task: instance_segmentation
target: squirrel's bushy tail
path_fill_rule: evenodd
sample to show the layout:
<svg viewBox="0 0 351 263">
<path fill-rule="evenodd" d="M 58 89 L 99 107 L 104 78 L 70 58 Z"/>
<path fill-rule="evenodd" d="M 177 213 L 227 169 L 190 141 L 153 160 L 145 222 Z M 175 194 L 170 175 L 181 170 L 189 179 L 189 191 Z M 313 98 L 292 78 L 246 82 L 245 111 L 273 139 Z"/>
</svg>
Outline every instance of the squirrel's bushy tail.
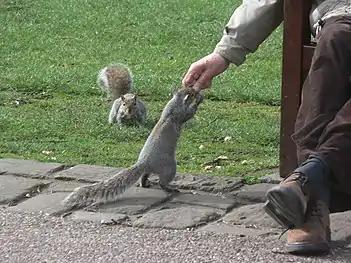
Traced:
<svg viewBox="0 0 351 263">
<path fill-rule="evenodd" d="M 136 164 L 128 168 L 123 170 L 112 177 L 108 180 L 93 184 L 76 188 L 72 193 L 63 200 L 63 205 L 67 208 L 80 208 L 95 204 L 111 202 L 117 200 L 120 195 L 124 193 L 127 189 L 137 182 L 140 177 L 145 173 L 146 166 L 143 164 Z"/>
</svg>

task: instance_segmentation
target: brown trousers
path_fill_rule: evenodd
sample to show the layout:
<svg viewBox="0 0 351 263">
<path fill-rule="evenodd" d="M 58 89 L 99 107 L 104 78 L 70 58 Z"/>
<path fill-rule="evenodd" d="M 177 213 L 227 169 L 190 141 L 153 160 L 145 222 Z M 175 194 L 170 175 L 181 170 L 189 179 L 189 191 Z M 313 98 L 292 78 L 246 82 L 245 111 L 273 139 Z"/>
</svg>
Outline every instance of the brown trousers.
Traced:
<svg viewBox="0 0 351 263">
<path fill-rule="evenodd" d="M 332 171 L 331 192 L 331 199 L 330 208 L 332 212 L 351 210 L 351 173 L 348 168 L 351 168 L 351 85 L 350 81 L 351 71 L 351 17 L 333 17 L 325 21 L 323 28 L 317 37 L 317 43 L 310 70 L 302 89 L 302 99 L 301 104 L 295 125 L 295 132 L 292 136 L 298 148 L 297 152 L 299 165 L 312 153 L 322 157 L 330 167 Z"/>
</svg>

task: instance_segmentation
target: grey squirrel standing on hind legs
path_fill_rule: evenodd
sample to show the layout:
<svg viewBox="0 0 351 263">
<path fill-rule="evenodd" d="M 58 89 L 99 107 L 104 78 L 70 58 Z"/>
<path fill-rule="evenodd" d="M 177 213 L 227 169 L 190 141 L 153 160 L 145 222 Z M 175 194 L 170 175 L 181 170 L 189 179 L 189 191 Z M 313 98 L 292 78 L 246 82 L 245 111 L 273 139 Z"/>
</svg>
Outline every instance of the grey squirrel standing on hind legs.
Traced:
<svg viewBox="0 0 351 263">
<path fill-rule="evenodd" d="M 147 139 L 139 155 L 137 162 L 129 168 L 123 170 L 108 180 L 93 184 L 77 188 L 67 197 L 63 201 L 64 206 L 68 208 L 80 208 L 92 205 L 116 201 L 126 190 L 137 182 L 141 177 L 141 186 L 146 188 L 149 174 L 155 174 L 159 176 L 159 184 L 162 189 L 167 192 L 173 192 L 177 190 L 168 186 L 175 176 L 176 172 L 176 153 L 177 141 L 180 136 L 183 124 L 192 118 L 195 114 L 199 105 L 203 100 L 203 96 L 191 88 L 182 88 L 174 93 L 172 98 L 164 108 L 160 118 Z"/>
<path fill-rule="evenodd" d="M 108 120 L 109 123 L 126 124 L 131 124 L 136 123 L 140 125 L 144 124 L 146 122 L 147 114 L 147 110 L 145 104 L 140 100 L 136 94 L 132 93 L 133 77 L 129 68 L 122 64 L 115 64 L 103 68 L 99 71 L 97 82 L 103 92 L 107 92 L 107 100 L 113 101 Z"/>
</svg>

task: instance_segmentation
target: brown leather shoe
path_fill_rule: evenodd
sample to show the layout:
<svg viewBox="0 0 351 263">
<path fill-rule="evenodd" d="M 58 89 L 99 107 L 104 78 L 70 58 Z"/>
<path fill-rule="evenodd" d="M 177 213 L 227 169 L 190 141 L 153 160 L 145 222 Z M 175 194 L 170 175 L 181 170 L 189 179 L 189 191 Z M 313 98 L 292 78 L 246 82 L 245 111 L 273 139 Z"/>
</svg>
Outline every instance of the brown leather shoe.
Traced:
<svg viewBox="0 0 351 263">
<path fill-rule="evenodd" d="M 307 207 L 307 203 L 310 198 L 307 188 L 306 181 L 307 183 L 307 177 L 300 173 L 293 173 L 286 178 L 278 185 L 267 191 L 267 200 L 264 206 L 264 209 L 268 215 L 269 215 L 278 223 L 284 227 L 288 229 L 299 227 L 303 225 L 305 219 L 305 215 Z"/>
<path fill-rule="evenodd" d="M 330 213 L 329 209 L 327 205 L 321 201 L 311 201 L 308 206 L 308 209 L 306 214 L 305 223 L 299 228 L 289 230 L 287 240 L 286 246 L 287 252 L 295 254 L 306 254 L 327 253 L 330 247 L 329 247 L 331 239 L 330 228 Z"/>
</svg>

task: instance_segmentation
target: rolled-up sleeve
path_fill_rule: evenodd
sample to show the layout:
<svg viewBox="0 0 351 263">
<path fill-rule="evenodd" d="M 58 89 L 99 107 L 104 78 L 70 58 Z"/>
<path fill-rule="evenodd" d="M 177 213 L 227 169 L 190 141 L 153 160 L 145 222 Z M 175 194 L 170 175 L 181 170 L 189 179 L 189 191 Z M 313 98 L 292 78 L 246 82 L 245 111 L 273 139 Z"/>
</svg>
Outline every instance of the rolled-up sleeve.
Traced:
<svg viewBox="0 0 351 263">
<path fill-rule="evenodd" d="M 283 0 L 244 0 L 240 6 L 233 13 L 223 32 L 223 36 L 216 46 L 214 52 L 217 53 L 228 60 L 232 63 L 238 66 L 242 64 L 245 61 L 247 54 L 255 52 L 259 46 L 279 25 L 283 20 Z"/>
</svg>

